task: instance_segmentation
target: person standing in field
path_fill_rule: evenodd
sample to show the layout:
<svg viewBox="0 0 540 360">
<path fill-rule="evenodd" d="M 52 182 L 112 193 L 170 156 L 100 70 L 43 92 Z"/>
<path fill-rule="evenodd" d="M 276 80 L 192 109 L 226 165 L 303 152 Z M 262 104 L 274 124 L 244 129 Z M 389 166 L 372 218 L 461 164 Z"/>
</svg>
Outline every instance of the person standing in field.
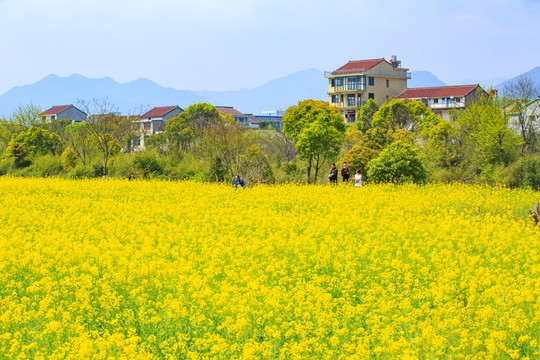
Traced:
<svg viewBox="0 0 540 360">
<path fill-rule="evenodd" d="M 341 174 L 343 181 L 344 182 L 348 182 L 350 177 L 350 174 L 349 169 L 346 162 L 344 162 L 341 170 Z"/>
<path fill-rule="evenodd" d="M 328 177 L 331 184 L 337 184 L 338 178 L 338 171 L 334 162 L 332 165 L 330 173 Z"/>
<path fill-rule="evenodd" d="M 354 179 L 355 181 L 355 187 L 360 187 L 362 184 L 362 176 L 359 169 L 357 169 L 356 172 Z"/>
<path fill-rule="evenodd" d="M 239 185 L 240 186 L 243 188 L 244 188 L 244 181 L 238 176 L 240 175 L 235 175 L 233 182 L 234 188 L 237 189 Z"/>
</svg>

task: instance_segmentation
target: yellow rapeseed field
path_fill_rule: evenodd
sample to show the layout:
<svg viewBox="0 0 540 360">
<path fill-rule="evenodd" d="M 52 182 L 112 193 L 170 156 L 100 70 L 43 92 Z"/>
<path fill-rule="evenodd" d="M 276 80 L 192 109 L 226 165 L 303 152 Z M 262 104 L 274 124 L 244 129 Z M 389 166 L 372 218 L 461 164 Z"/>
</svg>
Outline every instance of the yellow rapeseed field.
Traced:
<svg viewBox="0 0 540 360">
<path fill-rule="evenodd" d="M 24 179 L 1 177 L 0 184 L 0 358 L 17 359 L 367 359 L 538 359 L 540 355 L 540 230 L 525 214 L 540 197 L 539 193 L 528 190 L 456 185 L 335 187 L 286 185 L 257 187 L 235 191 L 231 186 L 190 182 L 99 180 Z"/>
</svg>

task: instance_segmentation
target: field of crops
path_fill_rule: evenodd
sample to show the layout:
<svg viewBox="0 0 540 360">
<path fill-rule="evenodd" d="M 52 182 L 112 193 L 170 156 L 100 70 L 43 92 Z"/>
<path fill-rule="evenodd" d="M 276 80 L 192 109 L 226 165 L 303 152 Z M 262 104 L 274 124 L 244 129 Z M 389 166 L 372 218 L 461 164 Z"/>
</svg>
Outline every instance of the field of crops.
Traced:
<svg viewBox="0 0 540 360">
<path fill-rule="evenodd" d="M 534 227 L 526 214 L 540 195 L 531 191 L 457 185 L 336 187 L 283 185 L 234 191 L 230 186 L 189 182 L 149 182 L 110 180 L 13 179 L 4 177 L 0 179 L 0 348 L 1 358 L 60 359 L 230 359 L 444 359 L 534 359 L 539 357 L 540 325 L 540 227 Z"/>
</svg>

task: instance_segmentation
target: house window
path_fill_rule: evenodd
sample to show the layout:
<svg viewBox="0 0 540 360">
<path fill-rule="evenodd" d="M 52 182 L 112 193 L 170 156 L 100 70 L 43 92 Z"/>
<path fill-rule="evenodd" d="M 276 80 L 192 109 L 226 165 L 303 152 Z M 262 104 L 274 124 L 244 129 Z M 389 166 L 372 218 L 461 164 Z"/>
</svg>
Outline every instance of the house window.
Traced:
<svg viewBox="0 0 540 360">
<path fill-rule="evenodd" d="M 55 115 L 51 115 L 51 120 L 55 120 L 56 116 Z"/>
<path fill-rule="evenodd" d="M 353 111 L 349 112 L 348 111 L 345 115 L 346 122 L 349 123 L 354 123 L 356 119 L 355 116 L 355 112 Z"/>
<path fill-rule="evenodd" d="M 334 103 L 338 103 L 339 101 L 339 96 L 337 95 L 332 95 L 331 98 L 331 102 Z"/>
<path fill-rule="evenodd" d="M 440 100 L 436 98 L 436 99 L 433 100 L 434 105 L 435 104 L 438 104 L 438 100 Z"/>
<path fill-rule="evenodd" d="M 461 102 L 461 98 L 459 97 L 457 97 L 453 99 L 455 103 L 456 102 Z"/>
<path fill-rule="evenodd" d="M 347 100 L 347 105 L 350 106 L 355 106 L 356 101 L 355 103 L 356 95 L 354 94 L 349 94 Z"/>
<path fill-rule="evenodd" d="M 136 146 L 140 146 L 140 138 L 137 138 L 133 139 L 133 145 Z"/>
<path fill-rule="evenodd" d="M 344 102 L 344 95 L 341 95 L 340 98 L 340 102 Z"/>
<path fill-rule="evenodd" d="M 335 85 L 333 86 L 343 86 L 344 80 L 343 82 L 344 78 L 340 77 L 341 78 L 335 78 Z"/>
<path fill-rule="evenodd" d="M 147 122 L 143 123 L 143 127 L 146 131 L 147 130 L 151 129 L 151 124 L 150 122 Z"/>
<path fill-rule="evenodd" d="M 374 93 L 368 93 L 368 99 L 374 99 Z"/>
<path fill-rule="evenodd" d="M 386 87 L 389 88 L 389 79 L 386 79 Z"/>
<path fill-rule="evenodd" d="M 373 86 L 374 86 L 374 77 L 368 77 L 368 85 Z"/>
<path fill-rule="evenodd" d="M 357 106 L 361 106 L 362 105 L 361 98 L 361 94 L 358 94 L 357 102 Z"/>
</svg>

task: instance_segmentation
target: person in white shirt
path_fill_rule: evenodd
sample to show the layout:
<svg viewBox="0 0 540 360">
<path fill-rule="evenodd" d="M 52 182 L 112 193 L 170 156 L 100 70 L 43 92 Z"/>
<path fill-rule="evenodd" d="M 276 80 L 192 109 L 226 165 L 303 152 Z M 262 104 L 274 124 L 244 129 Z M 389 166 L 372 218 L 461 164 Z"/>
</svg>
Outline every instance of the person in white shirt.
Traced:
<svg viewBox="0 0 540 360">
<path fill-rule="evenodd" d="M 355 182 L 355 187 L 360 187 L 362 184 L 362 175 L 360 173 L 360 169 L 356 170 L 356 173 L 354 178 Z"/>
</svg>

